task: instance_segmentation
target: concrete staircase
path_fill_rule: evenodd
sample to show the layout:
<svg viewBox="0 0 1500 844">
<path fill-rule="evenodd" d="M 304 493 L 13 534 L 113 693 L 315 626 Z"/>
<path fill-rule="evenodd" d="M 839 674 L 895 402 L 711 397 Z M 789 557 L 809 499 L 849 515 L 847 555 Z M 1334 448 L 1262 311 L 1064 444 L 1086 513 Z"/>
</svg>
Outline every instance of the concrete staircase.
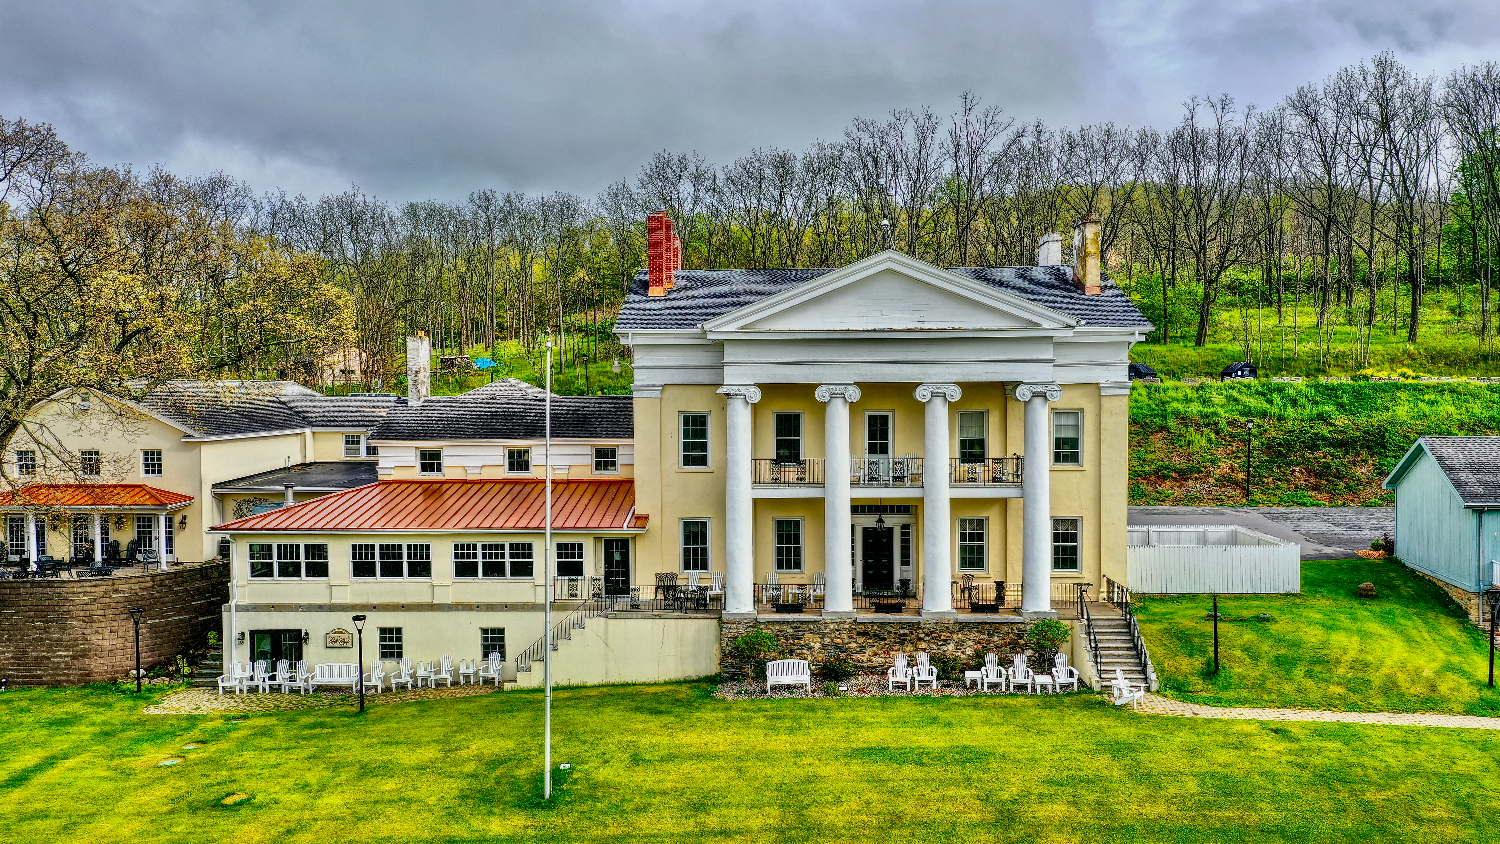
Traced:
<svg viewBox="0 0 1500 844">
<path fill-rule="evenodd" d="M 1156 685 L 1148 682 L 1148 676 L 1142 668 L 1142 659 L 1130 636 L 1129 623 L 1124 615 L 1096 610 L 1091 613 L 1094 631 L 1099 647 L 1098 663 L 1095 667 L 1097 675 L 1105 686 L 1114 678 L 1116 668 L 1120 669 L 1128 681 L 1145 685 L 1153 691 Z"/>
<path fill-rule="evenodd" d="M 191 683 L 192 688 L 199 688 L 217 690 L 217 678 L 223 673 L 223 652 L 221 648 L 218 652 L 211 652 L 201 661 L 195 667 Z"/>
</svg>

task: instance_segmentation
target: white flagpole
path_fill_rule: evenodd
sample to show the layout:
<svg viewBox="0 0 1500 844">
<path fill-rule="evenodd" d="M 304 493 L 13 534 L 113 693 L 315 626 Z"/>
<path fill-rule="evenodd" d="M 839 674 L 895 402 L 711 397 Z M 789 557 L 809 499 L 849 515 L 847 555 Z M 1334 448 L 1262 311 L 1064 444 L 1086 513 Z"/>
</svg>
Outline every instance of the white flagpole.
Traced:
<svg viewBox="0 0 1500 844">
<path fill-rule="evenodd" d="M 551 756 L 552 655 L 551 629 L 552 557 L 552 481 L 551 424 L 550 407 L 552 374 L 551 370 L 553 341 L 549 338 L 546 343 L 546 365 L 545 426 L 544 430 L 546 463 L 544 533 L 544 686 L 544 800 L 550 799 L 552 789 Z"/>
</svg>

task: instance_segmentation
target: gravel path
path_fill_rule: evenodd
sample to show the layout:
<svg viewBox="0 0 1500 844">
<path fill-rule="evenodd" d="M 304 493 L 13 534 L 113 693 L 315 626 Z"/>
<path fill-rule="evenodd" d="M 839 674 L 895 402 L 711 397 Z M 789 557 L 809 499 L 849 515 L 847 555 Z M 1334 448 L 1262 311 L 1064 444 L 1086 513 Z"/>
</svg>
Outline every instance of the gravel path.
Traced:
<svg viewBox="0 0 1500 844">
<path fill-rule="evenodd" d="M 1138 705 L 1138 711 L 1155 715 L 1240 720 L 1327 722 L 1500 730 L 1500 718 L 1434 713 L 1379 713 L 1269 708 L 1219 707 L 1183 702 L 1149 693 Z"/>
<path fill-rule="evenodd" d="M 201 714 L 221 712 L 236 712 L 251 713 L 356 706 L 356 696 L 349 692 L 320 691 L 309 695 L 272 693 L 220 694 L 213 690 L 187 689 L 167 696 L 158 704 L 143 709 L 146 714 Z M 497 691 L 494 686 L 467 685 L 441 688 L 367 694 L 366 705 L 472 696 Z"/>
</svg>

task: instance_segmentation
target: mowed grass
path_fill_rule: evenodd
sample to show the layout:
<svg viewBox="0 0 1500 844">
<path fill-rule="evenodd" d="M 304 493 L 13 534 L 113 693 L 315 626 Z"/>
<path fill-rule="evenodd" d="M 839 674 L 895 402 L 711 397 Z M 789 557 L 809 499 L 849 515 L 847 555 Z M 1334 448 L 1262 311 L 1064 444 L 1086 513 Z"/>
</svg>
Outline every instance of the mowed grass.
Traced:
<svg viewBox="0 0 1500 844">
<path fill-rule="evenodd" d="M 1211 597 L 1204 595 L 1138 598 L 1138 619 L 1166 695 L 1212 705 L 1281 706 L 1359 711 L 1434 712 L 1500 716 L 1500 694 L 1486 687 L 1488 652 L 1484 634 L 1467 623 L 1464 614 L 1442 590 L 1393 560 L 1303 561 L 1301 594 L 1280 596 L 1220 596 L 1220 673 L 1209 674 L 1212 655 Z M 1357 598 L 1355 588 L 1365 581 L 1376 585 L 1376 599 Z M 1255 620 L 1261 614 L 1269 614 L 1270 621 Z"/>
<path fill-rule="evenodd" d="M 0 695 L 0 839 L 19 842 L 666 841 L 895 841 L 1304 842 L 1473 840 L 1492 830 L 1500 800 L 1500 733 L 1408 727 L 1246 722 L 1155 717 L 1112 708 L 1095 696 L 716 701 L 705 683 L 562 690 L 556 700 L 557 759 L 575 766 L 552 806 L 538 801 L 540 695 L 509 691 L 465 699 L 373 705 L 366 716 L 338 709 L 256 715 L 237 725 L 225 716 L 147 716 L 133 695 L 87 690 L 28 690 Z M 250 797 L 235 807 L 220 802 L 236 792 Z M 184 760 L 171 768 L 157 765 L 172 755 Z"/>
</svg>

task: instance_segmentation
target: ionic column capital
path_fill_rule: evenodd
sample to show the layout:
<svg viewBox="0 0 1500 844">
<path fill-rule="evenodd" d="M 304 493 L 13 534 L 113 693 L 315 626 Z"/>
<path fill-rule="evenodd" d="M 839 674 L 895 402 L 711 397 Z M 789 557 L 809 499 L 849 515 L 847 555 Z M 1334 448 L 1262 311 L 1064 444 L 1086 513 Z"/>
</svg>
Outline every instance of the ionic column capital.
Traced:
<svg viewBox="0 0 1500 844">
<path fill-rule="evenodd" d="M 860 390 L 855 384 L 825 384 L 815 388 L 815 399 L 825 403 L 834 398 L 842 398 L 849 402 L 857 402 L 862 395 Z"/>
<path fill-rule="evenodd" d="M 719 388 L 716 392 L 732 398 L 741 398 L 752 404 L 759 402 L 762 396 L 760 389 L 753 385 L 726 385 Z"/>
<path fill-rule="evenodd" d="M 956 384 L 921 384 L 914 390 L 914 397 L 920 402 L 925 403 L 937 396 L 945 397 L 947 401 L 952 402 L 956 401 L 963 395 L 961 390 Z"/>
<path fill-rule="evenodd" d="M 1014 396 L 1018 401 L 1026 402 L 1034 398 L 1043 398 L 1049 402 L 1059 401 L 1062 396 L 1062 388 L 1056 383 L 1046 383 L 1034 384 L 1024 383 L 1016 386 Z"/>
</svg>

